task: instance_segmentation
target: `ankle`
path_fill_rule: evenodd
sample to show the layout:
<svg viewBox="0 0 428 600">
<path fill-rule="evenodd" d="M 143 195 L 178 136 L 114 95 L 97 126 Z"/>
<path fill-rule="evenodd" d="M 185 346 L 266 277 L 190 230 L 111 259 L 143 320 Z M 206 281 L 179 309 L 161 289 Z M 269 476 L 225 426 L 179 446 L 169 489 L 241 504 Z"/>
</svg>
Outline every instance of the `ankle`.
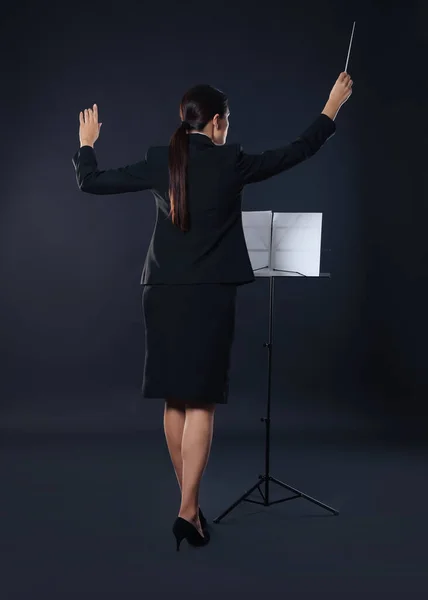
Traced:
<svg viewBox="0 0 428 600">
<path fill-rule="evenodd" d="M 184 518 L 188 520 L 194 521 L 198 520 L 199 516 L 199 508 L 189 507 L 183 507 L 181 508 L 180 508 L 178 516 L 182 518 Z"/>
</svg>

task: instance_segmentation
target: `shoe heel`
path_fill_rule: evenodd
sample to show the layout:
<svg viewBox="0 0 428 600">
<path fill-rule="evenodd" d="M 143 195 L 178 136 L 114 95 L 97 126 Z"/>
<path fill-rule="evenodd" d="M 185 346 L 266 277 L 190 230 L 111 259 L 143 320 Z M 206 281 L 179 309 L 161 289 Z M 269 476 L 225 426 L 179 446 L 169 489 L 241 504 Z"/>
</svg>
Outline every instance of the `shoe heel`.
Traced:
<svg viewBox="0 0 428 600">
<path fill-rule="evenodd" d="M 173 526 L 172 530 L 176 540 L 176 551 L 179 551 L 182 540 L 185 539 L 186 535 L 185 530 L 184 532 L 181 526 L 180 528 L 180 523 L 178 519 L 177 518 Z"/>
<path fill-rule="evenodd" d="M 176 551 L 179 551 L 180 546 L 181 542 L 184 538 L 178 537 L 180 536 L 175 536 L 176 538 Z"/>
</svg>

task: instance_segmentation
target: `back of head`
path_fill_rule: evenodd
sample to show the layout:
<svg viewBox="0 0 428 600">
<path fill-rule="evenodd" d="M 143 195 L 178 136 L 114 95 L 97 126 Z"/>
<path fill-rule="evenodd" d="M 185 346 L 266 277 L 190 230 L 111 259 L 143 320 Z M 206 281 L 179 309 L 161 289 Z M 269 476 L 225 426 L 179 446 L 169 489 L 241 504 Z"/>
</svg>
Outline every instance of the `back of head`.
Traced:
<svg viewBox="0 0 428 600">
<path fill-rule="evenodd" d="M 202 84 L 190 88 L 184 95 L 180 104 L 180 115 L 182 122 L 171 138 L 169 146 L 169 171 L 170 181 L 169 188 L 172 222 L 183 231 L 188 231 L 190 227 L 188 209 L 186 199 L 186 182 L 189 151 L 189 132 L 194 131 L 201 132 L 216 115 L 224 117 L 228 110 L 228 100 L 225 94 L 212 86 Z"/>
</svg>

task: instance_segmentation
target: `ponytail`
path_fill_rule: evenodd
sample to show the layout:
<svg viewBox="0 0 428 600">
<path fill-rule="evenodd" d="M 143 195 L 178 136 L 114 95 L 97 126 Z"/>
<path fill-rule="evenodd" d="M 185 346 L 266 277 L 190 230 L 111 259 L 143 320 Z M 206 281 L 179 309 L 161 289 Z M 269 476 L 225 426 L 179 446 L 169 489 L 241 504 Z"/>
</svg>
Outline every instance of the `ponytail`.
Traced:
<svg viewBox="0 0 428 600">
<path fill-rule="evenodd" d="M 172 223 L 185 232 L 190 228 L 188 207 L 186 195 L 187 187 L 187 171 L 189 150 L 188 129 L 188 124 L 184 121 L 171 138 L 169 145 L 169 156 L 168 160 L 169 172 L 169 197 L 171 205 L 171 209 L 170 214 L 172 218 Z"/>
<path fill-rule="evenodd" d="M 175 132 L 170 139 L 168 155 L 169 181 L 169 188 L 168 192 L 171 208 L 168 216 L 172 216 L 172 223 L 184 232 L 189 231 L 191 225 L 191 221 L 187 199 L 187 193 L 188 189 L 187 180 L 189 156 L 189 140 L 190 130 L 201 133 L 206 125 L 218 114 L 222 118 L 228 110 L 228 101 L 226 95 L 218 89 L 206 84 L 195 85 L 187 91 L 181 100 L 179 114 L 182 121 L 181 125 Z"/>
</svg>

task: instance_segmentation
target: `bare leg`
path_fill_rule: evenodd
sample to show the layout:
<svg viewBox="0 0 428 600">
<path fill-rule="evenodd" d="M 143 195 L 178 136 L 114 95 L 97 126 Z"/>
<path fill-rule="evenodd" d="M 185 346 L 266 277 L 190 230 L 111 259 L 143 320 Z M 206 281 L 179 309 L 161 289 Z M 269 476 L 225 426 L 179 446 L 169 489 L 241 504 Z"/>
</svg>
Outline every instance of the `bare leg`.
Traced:
<svg viewBox="0 0 428 600">
<path fill-rule="evenodd" d="M 182 440 L 186 414 L 185 409 L 185 403 L 177 400 L 169 399 L 165 401 L 164 420 L 164 428 L 167 445 L 171 459 L 180 489 L 182 489 L 182 472 L 183 468 L 182 453 Z"/>
<path fill-rule="evenodd" d="M 203 535 L 199 519 L 199 492 L 201 480 L 208 461 L 212 441 L 215 407 L 215 403 L 202 405 L 186 404 L 181 454 L 182 458 L 182 497 L 179 516 L 193 523 L 198 529 L 200 534 Z"/>
</svg>

